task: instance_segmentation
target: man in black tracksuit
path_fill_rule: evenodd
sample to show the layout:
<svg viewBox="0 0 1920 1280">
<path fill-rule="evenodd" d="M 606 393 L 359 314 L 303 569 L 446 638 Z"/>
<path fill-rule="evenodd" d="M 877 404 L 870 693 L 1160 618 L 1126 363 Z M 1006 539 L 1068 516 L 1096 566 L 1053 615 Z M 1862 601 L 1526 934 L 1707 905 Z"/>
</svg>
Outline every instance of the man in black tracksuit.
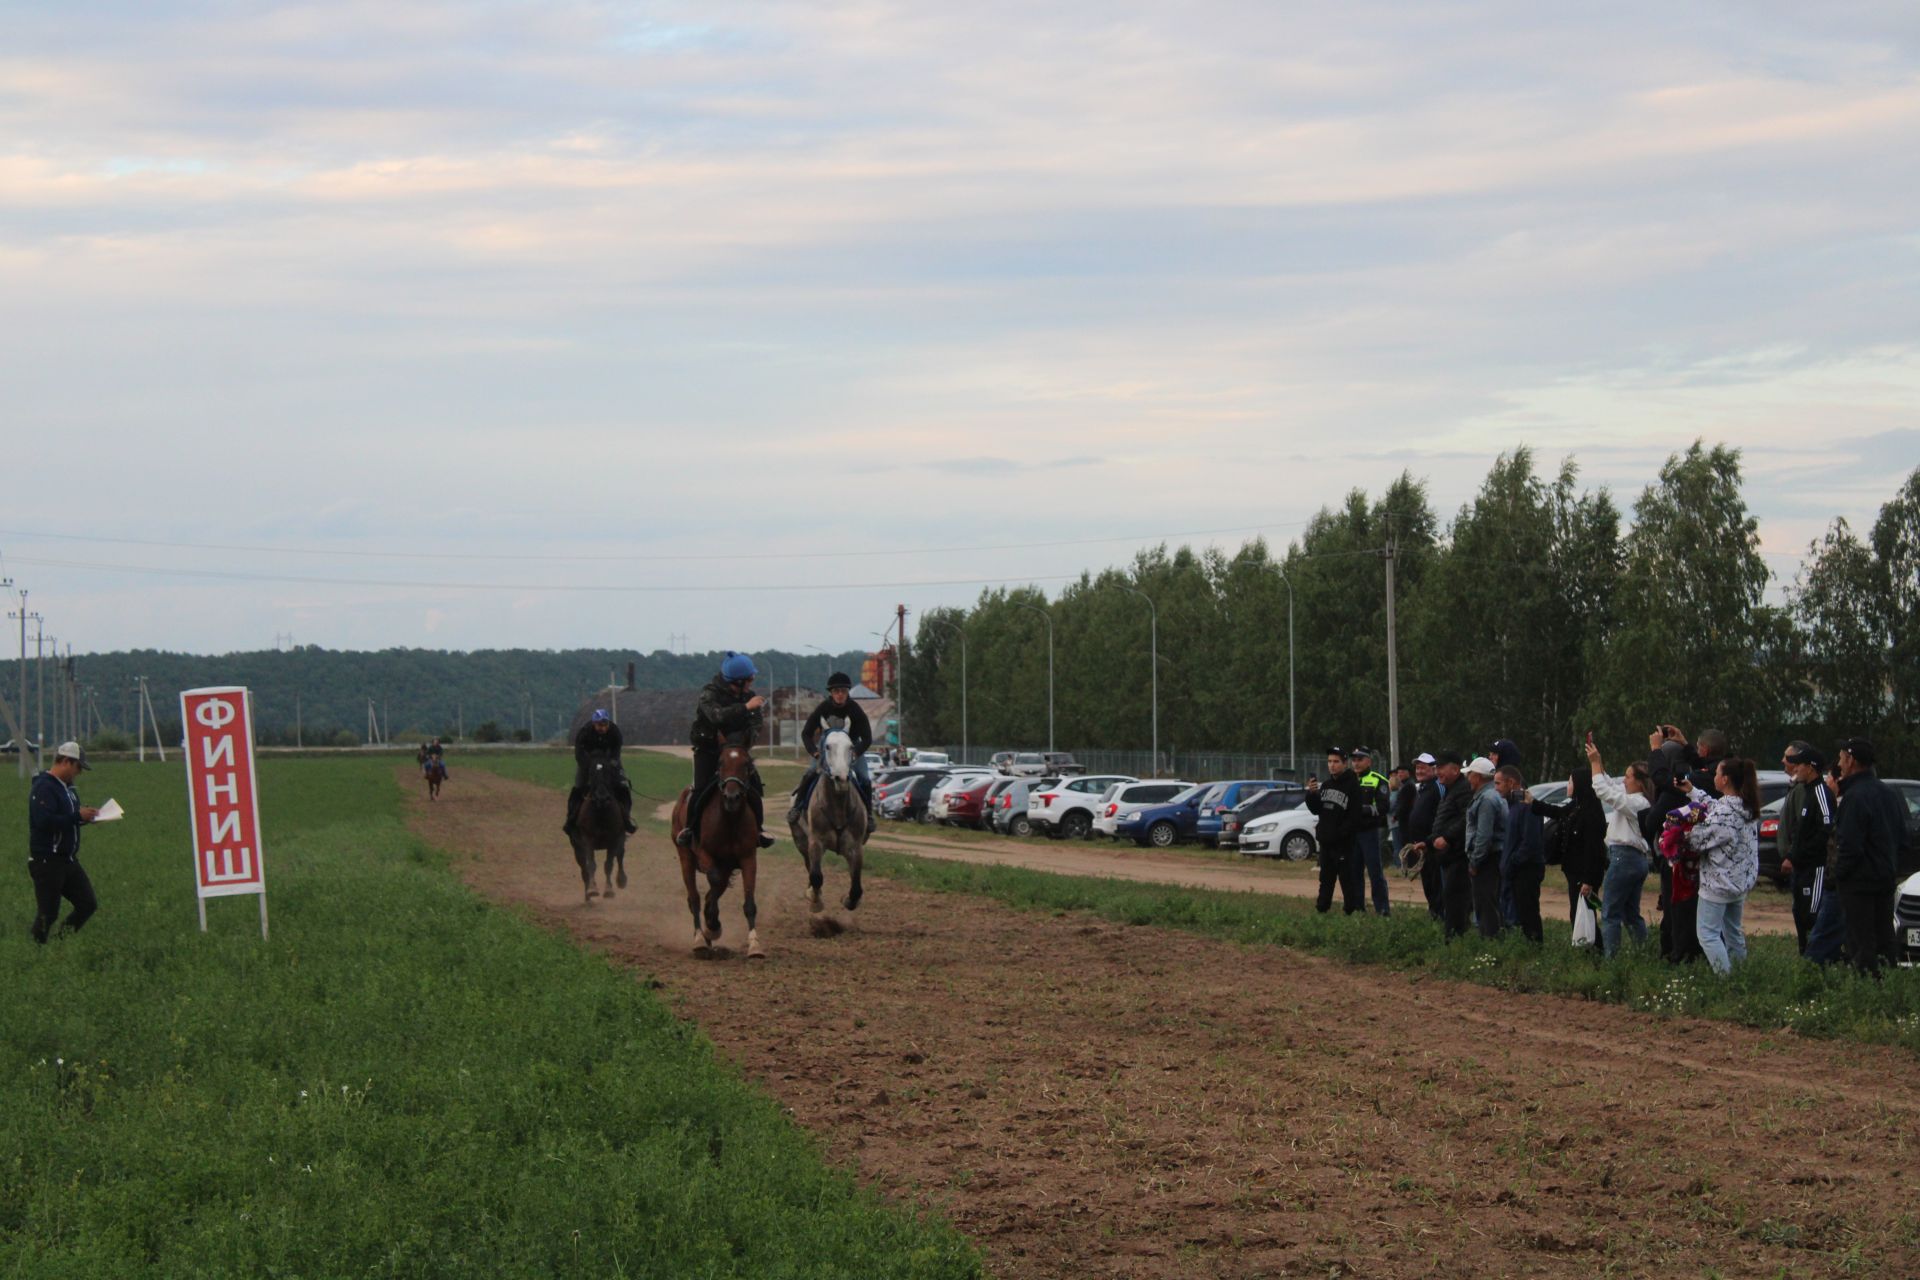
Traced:
<svg viewBox="0 0 1920 1280">
<path fill-rule="evenodd" d="M 1448 751 L 1439 755 L 1436 780 L 1444 791 L 1436 809 L 1427 857 L 1436 863 L 1442 875 L 1441 905 L 1446 937 L 1463 936 L 1469 930 L 1473 906 L 1472 880 L 1466 859 L 1467 833 L 1467 812 L 1474 794 L 1462 774 L 1460 756 Z"/>
<path fill-rule="evenodd" d="M 1327 749 L 1329 777 L 1324 785 L 1315 776 L 1308 779 L 1305 804 L 1316 817 L 1316 838 L 1319 848 L 1320 879 L 1316 910 L 1322 913 L 1330 911 L 1335 883 L 1341 886 L 1345 914 L 1351 915 L 1362 909 L 1362 879 L 1354 841 L 1362 820 L 1360 787 L 1348 764 L 1347 752 L 1335 746 Z"/>
<path fill-rule="evenodd" d="M 1829 839 L 1834 827 L 1834 813 L 1822 775 L 1825 762 L 1820 752 L 1808 742 L 1796 740 L 1784 751 L 1782 764 L 1794 783 L 1782 805 L 1778 838 L 1782 873 L 1791 877 L 1793 912 L 1799 950 L 1803 956 L 1826 888 L 1825 876 Z"/>
<path fill-rule="evenodd" d="M 580 729 L 574 740 L 576 775 L 568 800 L 563 831 L 570 836 L 574 833 L 576 811 L 586 791 L 589 772 L 596 757 L 604 758 L 617 772 L 617 783 L 621 798 L 624 825 L 628 834 L 636 833 L 637 827 L 631 820 L 632 790 L 621 763 L 623 736 L 605 709 L 596 709 L 587 724 Z"/>
<path fill-rule="evenodd" d="M 73 906 L 62 928 L 68 932 L 81 928 L 97 908 L 97 900 L 86 873 L 78 861 L 81 827 L 95 819 L 98 810 L 81 805 L 72 786 L 79 772 L 88 768 L 76 743 L 65 743 L 60 746 L 52 765 L 33 779 L 29 797 L 29 872 L 36 898 L 36 915 L 30 932 L 35 942 L 45 944 L 64 896 Z"/>
<path fill-rule="evenodd" d="M 676 835 L 676 844 L 693 849 L 701 813 L 717 773 L 722 746 L 751 744 L 762 723 L 765 698 L 750 691 L 758 670 L 746 655 L 727 650 L 720 672 L 701 691 L 690 733 L 694 770 L 685 828 Z M 765 833 L 763 800 L 764 786 L 756 767 L 751 766 L 748 796 L 761 830 L 760 847 L 770 847 L 775 841 Z"/>
<path fill-rule="evenodd" d="M 1400 794 L 1406 806 L 1405 813 L 1400 818 L 1402 858 L 1415 847 L 1427 845 L 1432 835 L 1437 809 L 1444 791 L 1436 775 L 1437 760 L 1427 752 L 1414 759 L 1415 782 L 1402 785 Z M 1436 920 L 1442 919 L 1442 877 L 1439 864 L 1427 848 L 1420 850 L 1419 874 L 1430 917 Z"/>
<path fill-rule="evenodd" d="M 1839 894 L 1844 912 L 1847 956 L 1856 970 L 1878 976 L 1881 965 L 1896 962 L 1893 915 L 1900 853 L 1906 841 L 1906 804 L 1874 771 L 1875 750 L 1866 738 L 1850 738 L 1841 743 L 1838 759 L 1843 772 L 1831 890 Z"/>
</svg>

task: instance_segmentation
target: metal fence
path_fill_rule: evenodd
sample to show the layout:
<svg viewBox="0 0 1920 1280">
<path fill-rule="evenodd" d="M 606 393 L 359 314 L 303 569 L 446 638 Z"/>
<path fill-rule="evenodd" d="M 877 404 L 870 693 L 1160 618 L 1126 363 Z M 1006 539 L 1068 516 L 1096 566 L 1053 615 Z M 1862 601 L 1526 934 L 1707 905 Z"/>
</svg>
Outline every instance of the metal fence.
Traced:
<svg viewBox="0 0 1920 1280">
<path fill-rule="evenodd" d="M 1287 753 L 1267 754 L 1169 749 L 1160 751 L 1157 764 L 1150 750 L 1073 749 L 1069 754 L 1090 773 L 1109 773 L 1143 777 L 1172 777 L 1195 781 L 1264 778 L 1303 781 L 1307 771 Z M 955 762 L 984 763 L 1000 751 L 1033 751 L 1037 748 L 970 744 L 965 753 L 957 743 L 931 748 L 948 754 Z"/>
</svg>

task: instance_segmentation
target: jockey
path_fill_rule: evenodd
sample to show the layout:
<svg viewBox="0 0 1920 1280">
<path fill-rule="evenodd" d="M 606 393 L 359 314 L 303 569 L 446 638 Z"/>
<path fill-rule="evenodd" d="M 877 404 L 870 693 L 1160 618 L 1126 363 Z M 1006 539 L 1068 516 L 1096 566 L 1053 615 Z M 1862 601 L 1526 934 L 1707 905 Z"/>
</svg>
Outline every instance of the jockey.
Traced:
<svg viewBox="0 0 1920 1280">
<path fill-rule="evenodd" d="M 690 735 L 694 766 L 693 780 L 685 828 L 676 834 L 676 844 L 692 850 L 701 812 L 718 769 L 721 747 L 730 743 L 750 744 L 761 724 L 765 698 L 749 691 L 758 671 L 749 656 L 728 650 L 717 675 L 702 689 Z M 764 787 L 756 766 L 752 768 L 749 797 L 761 829 L 760 848 L 771 847 L 775 840 L 765 833 L 763 797 Z"/>
<path fill-rule="evenodd" d="M 574 832 L 574 815 L 586 791 L 589 767 L 594 756 L 604 757 L 616 769 L 622 800 L 624 824 L 628 835 L 638 831 L 631 819 L 632 796 L 630 784 L 620 763 L 623 744 L 621 732 L 604 709 L 594 709 L 588 723 L 577 733 L 574 743 L 576 774 L 567 804 L 566 819 L 563 829 L 570 837 Z"/>
<path fill-rule="evenodd" d="M 794 805 L 788 816 L 789 825 L 797 822 L 803 815 L 822 766 L 819 748 L 820 740 L 829 729 L 845 730 L 850 736 L 854 753 L 853 767 L 868 814 L 868 837 L 875 829 L 870 771 L 864 755 L 873 742 L 870 722 L 864 711 L 851 697 L 852 680 L 846 673 L 833 673 L 827 683 L 828 697 L 815 708 L 802 728 L 801 743 L 814 759 L 794 793 Z"/>
</svg>

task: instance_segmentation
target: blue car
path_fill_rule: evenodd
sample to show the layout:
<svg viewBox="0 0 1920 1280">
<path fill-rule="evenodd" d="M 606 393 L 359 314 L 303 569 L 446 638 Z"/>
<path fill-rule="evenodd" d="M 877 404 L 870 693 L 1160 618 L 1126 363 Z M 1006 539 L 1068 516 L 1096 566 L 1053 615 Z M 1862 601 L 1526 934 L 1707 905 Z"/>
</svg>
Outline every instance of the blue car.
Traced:
<svg viewBox="0 0 1920 1280">
<path fill-rule="evenodd" d="M 1162 803 L 1133 810 L 1118 816 L 1115 829 L 1115 839 L 1130 839 L 1142 846 L 1168 847 L 1194 838 L 1201 818 L 1202 802 L 1212 784 L 1199 784 Z"/>
<path fill-rule="evenodd" d="M 1213 783 L 1202 799 L 1198 814 L 1198 825 L 1194 835 L 1203 844 L 1212 846 L 1217 844 L 1221 835 L 1224 816 L 1241 803 L 1259 793 L 1283 785 L 1276 780 L 1239 780 Z"/>
</svg>

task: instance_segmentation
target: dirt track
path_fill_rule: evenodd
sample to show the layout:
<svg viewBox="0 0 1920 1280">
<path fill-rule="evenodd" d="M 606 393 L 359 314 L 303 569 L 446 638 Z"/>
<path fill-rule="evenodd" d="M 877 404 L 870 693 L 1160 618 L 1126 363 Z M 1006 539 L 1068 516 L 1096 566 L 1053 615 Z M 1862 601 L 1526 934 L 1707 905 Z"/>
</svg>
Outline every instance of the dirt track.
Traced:
<svg viewBox="0 0 1920 1280">
<path fill-rule="evenodd" d="M 1409 977 L 1163 931 L 1017 913 L 972 899 L 923 894 L 878 880 L 841 937 L 809 936 L 797 857 L 784 843 L 761 860 L 762 933 L 772 959 L 695 961 L 676 863 L 657 826 L 634 838 L 628 892 L 586 908 L 556 821 L 554 793 L 471 769 L 437 806 L 415 798 L 415 828 L 461 858 L 469 882 L 653 976 L 744 1072 L 761 1082 L 842 1161 L 891 1194 L 938 1207 L 980 1242 L 999 1276 L 1403 1276 L 1659 1274 L 1841 1274 L 1920 1276 L 1920 1239 L 1908 1170 L 1920 1152 L 1920 1104 L 1912 1056 Z M 743 941 L 736 888 L 724 906 L 729 941 Z M 845 888 L 837 860 L 827 888 Z"/>
</svg>

